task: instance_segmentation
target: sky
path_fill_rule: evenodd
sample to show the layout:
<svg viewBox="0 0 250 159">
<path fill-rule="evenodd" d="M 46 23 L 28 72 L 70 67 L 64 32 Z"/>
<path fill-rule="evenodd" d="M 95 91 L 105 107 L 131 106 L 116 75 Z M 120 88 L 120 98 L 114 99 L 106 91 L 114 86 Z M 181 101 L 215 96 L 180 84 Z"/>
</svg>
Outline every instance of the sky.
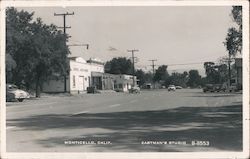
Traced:
<svg viewBox="0 0 250 159">
<path fill-rule="evenodd" d="M 132 7 L 125 6 L 116 7 L 107 6 L 86 7 L 48 8 L 43 7 L 31 8 L 20 8 L 30 12 L 34 11 L 34 17 L 41 17 L 45 24 L 50 24 L 52 23 L 58 26 L 63 26 L 63 20 L 62 16 L 54 16 L 54 13 L 74 12 L 74 15 L 66 17 L 66 24 L 72 28 L 66 30 L 70 37 L 68 44 L 89 44 L 89 50 L 82 46 L 70 46 L 71 56 L 80 56 L 86 59 L 95 57 L 105 61 L 112 59 L 114 57 L 131 57 L 131 53 L 127 52 L 128 49 L 139 49 L 134 55 L 138 58 L 136 61 L 136 68 L 141 68 L 147 71 L 152 71 L 150 59 L 156 59 L 155 65 L 168 65 L 168 70 L 170 73 L 174 71 L 179 72 L 187 71 L 191 69 L 198 69 L 201 75 L 204 75 L 203 62 L 210 61 L 217 61 L 220 57 L 228 55 L 226 49 L 223 44 L 229 27 L 234 25 L 231 15 L 231 6 L 154 6 L 146 6 L 142 7 L 136 6 Z M 190 64 L 188 65 L 174 65 L 176 64 Z"/>
</svg>

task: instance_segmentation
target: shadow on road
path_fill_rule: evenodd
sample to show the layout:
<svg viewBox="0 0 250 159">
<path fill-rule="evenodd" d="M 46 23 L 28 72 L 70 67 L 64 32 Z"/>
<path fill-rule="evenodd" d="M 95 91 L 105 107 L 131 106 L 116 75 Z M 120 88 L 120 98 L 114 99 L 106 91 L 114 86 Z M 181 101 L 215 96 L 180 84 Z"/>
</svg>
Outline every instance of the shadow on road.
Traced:
<svg viewBox="0 0 250 159">
<path fill-rule="evenodd" d="M 209 97 L 213 98 L 218 97 L 219 98 L 224 97 L 228 97 L 228 98 L 236 96 L 236 94 L 215 94 L 217 95 L 211 94 L 203 94 L 201 95 L 197 95 L 193 96 L 195 95 L 191 96 L 186 96 L 189 97 Z"/>
<path fill-rule="evenodd" d="M 45 147 L 51 147 L 59 145 L 63 145 L 64 140 L 70 139 L 71 140 L 109 140 L 114 144 L 107 146 L 99 145 L 95 145 L 95 147 L 99 147 L 99 151 L 133 151 L 179 151 L 178 146 L 175 148 L 165 147 L 161 145 L 150 145 L 146 146 L 140 145 L 141 141 L 146 141 L 150 140 L 157 141 L 169 140 L 184 141 L 190 142 L 194 140 L 210 141 L 210 146 L 217 150 L 234 151 L 242 151 L 242 104 L 235 104 L 237 105 L 214 107 L 182 107 L 174 109 L 149 111 L 118 112 L 108 113 L 101 113 L 91 114 L 86 113 L 72 116 L 69 114 L 54 114 L 33 116 L 28 118 L 20 119 L 7 120 L 7 126 L 15 126 L 28 131 L 33 130 L 37 131 L 57 128 L 65 131 L 72 129 L 81 129 L 82 133 L 82 136 L 77 136 L 77 138 L 67 135 L 60 137 L 60 136 L 37 141 L 40 144 Z M 95 129 L 108 130 L 106 131 L 97 131 L 90 135 L 85 133 L 85 129 Z M 93 135 L 100 136 L 95 138 Z"/>
</svg>

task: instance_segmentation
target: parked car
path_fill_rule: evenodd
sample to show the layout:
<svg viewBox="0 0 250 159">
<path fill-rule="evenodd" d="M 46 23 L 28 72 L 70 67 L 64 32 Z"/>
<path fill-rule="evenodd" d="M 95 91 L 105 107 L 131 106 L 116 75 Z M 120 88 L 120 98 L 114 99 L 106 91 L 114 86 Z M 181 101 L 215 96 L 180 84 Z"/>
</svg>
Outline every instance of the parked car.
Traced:
<svg viewBox="0 0 250 159">
<path fill-rule="evenodd" d="M 182 87 L 180 86 L 175 86 L 177 90 L 178 89 L 182 89 Z"/>
<path fill-rule="evenodd" d="M 129 88 L 129 93 L 140 93 L 140 88 L 137 86 L 132 87 L 130 90 Z"/>
<path fill-rule="evenodd" d="M 233 85 L 229 86 L 228 91 L 231 92 L 237 92 L 239 90 L 237 86 L 237 84 L 231 84 Z"/>
<path fill-rule="evenodd" d="M 218 92 L 222 91 L 225 92 L 227 88 L 225 85 L 221 84 L 215 84 L 214 87 L 215 87 L 215 91 Z"/>
<path fill-rule="evenodd" d="M 214 92 L 215 90 L 213 84 L 206 84 L 203 88 L 203 92 Z"/>
<path fill-rule="evenodd" d="M 206 84 L 203 88 L 203 92 L 218 92 L 222 91 L 225 92 L 226 91 L 226 87 L 222 84 Z"/>
<path fill-rule="evenodd" d="M 168 87 L 168 91 L 175 91 L 176 89 L 177 88 L 173 85 L 169 85 Z"/>
<path fill-rule="evenodd" d="M 16 85 L 12 84 L 6 84 L 6 101 L 17 101 L 21 102 L 25 99 L 30 98 L 30 94 L 27 92 L 23 90 L 19 89 L 18 88 Z"/>
<path fill-rule="evenodd" d="M 95 86 L 91 86 L 93 87 L 87 87 L 87 93 L 91 93 L 95 94 L 96 93 L 100 93 L 100 90 L 99 92 Z"/>
</svg>

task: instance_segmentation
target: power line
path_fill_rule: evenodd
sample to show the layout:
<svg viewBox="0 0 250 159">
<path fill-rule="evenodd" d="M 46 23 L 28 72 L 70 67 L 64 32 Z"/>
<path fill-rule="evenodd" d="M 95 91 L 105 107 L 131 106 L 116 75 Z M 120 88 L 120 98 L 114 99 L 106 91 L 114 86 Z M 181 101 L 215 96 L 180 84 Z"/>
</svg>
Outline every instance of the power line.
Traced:
<svg viewBox="0 0 250 159">
<path fill-rule="evenodd" d="M 194 63 L 185 63 L 171 64 L 164 64 L 162 65 L 173 66 L 186 65 L 192 65 L 203 64 L 206 62 L 198 62 Z M 153 66 L 151 65 L 139 65 L 142 66 Z M 211 62 L 215 62 L 215 63 L 218 61 L 208 61 Z M 153 65 L 156 66 L 162 66 L 158 64 L 159 65 Z"/>
<path fill-rule="evenodd" d="M 204 62 L 198 62 L 196 63 L 187 63 L 179 64 L 181 63 L 177 64 L 168 64 L 168 66 L 172 66 L 185 65 L 193 65 L 200 64 L 204 64 Z"/>
</svg>

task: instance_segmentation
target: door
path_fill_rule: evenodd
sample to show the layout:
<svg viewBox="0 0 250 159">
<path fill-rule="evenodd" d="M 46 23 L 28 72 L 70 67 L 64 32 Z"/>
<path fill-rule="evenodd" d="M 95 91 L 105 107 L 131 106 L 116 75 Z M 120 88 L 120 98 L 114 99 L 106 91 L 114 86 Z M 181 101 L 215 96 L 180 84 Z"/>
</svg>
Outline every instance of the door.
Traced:
<svg viewBox="0 0 250 159">
<path fill-rule="evenodd" d="M 84 81 L 84 76 L 79 76 L 79 91 L 84 91 L 85 90 Z"/>
</svg>

